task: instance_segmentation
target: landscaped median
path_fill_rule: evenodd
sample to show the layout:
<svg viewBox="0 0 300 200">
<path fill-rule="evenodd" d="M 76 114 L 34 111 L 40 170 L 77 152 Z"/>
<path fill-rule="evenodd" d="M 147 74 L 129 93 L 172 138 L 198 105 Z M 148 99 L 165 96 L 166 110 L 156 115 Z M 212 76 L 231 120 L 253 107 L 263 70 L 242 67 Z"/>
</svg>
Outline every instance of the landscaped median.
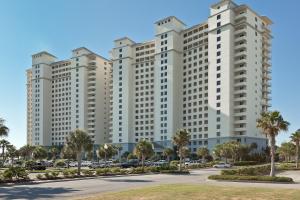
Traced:
<svg viewBox="0 0 300 200">
<path fill-rule="evenodd" d="M 262 165 L 258 166 L 246 167 L 236 168 L 238 169 L 223 170 L 221 171 L 221 175 L 212 175 L 207 178 L 213 180 L 234 181 L 238 181 L 259 182 L 272 182 L 289 183 L 293 183 L 293 179 L 288 177 L 272 177 L 267 175 L 270 171 L 270 165 Z"/>
<path fill-rule="evenodd" d="M 280 177 L 262 176 L 249 176 L 239 175 L 241 176 L 235 175 L 212 175 L 207 178 L 213 180 L 214 180 L 239 181 L 245 181 L 262 182 L 278 182 L 293 183 L 293 179 L 288 177 Z"/>
</svg>

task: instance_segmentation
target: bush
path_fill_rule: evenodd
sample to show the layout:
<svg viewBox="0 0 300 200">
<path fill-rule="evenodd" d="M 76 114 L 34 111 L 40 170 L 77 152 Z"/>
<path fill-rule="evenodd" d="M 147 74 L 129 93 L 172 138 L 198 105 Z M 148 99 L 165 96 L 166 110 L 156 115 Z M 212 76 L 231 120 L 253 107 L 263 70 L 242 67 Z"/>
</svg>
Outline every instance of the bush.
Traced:
<svg viewBox="0 0 300 200">
<path fill-rule="evenodd" d="M 110 173 L 111 172 L 109 168 L 103 168 L 101 169 L 102 168 L 96 170 L 96 174 L 97 176 L 106 175 Z"/>
<path fill-rule="evenodd" d="M 121 174 L 120 171 L 121 173 L 121 168 L 117 167 L 113 168 L 110 169 L 112 170 L 110 170 L 112 174 Z"/>
<path fill-rule="evenodd" d="M 65 161 L 63 160 L 57 160 L 54 165 L 55 167 L 62 168 L 66 166 Z"/>
<path fill-rule="evenodd" d="M 181 170 L 183 171 L 175 170 L 161 170 L 161 173 L 172 174 L 189 174 L 191 173 L 187 170 Z"/>
<path fill-rule="evenodd" d="M 3 178 L 6 180 L 12 180 L 14 178 L 18 180 L 23 179 L 28 179 L 28 174 L 25 169 L 26 168 L 18 167 L 10 167 L 10 168 L 5 170 L 3 174 Z"/>
<path fill-rule="evenodd" d="M 131 168 L 130 171 L 131 174 L 139 174 L 143 173 L 148 172 L 148 168 L 146 167 L 144 167 L 144 169 L 141 167 L 137 167 L 135 168 Z"/>
<path fill-rule="evenodd" d="M 170 166 L 175 167 L 177 168 L 179 164 L 179 161 L 175 160 L 174 160 L 170 162 Z"/>
<path fill-rule="evenodd" d="M 76 176 L 77 170 L 75 169 L 66 169 L 62 171 L 63 176 L 67 178 L 72 178 Z"/>
<path fill-rule="evenodd" d="M 52 171 L 51 174 L 54 179 L 58 178 L 59 174 L 60 173 L 56 171 Z"/>
<path fill-rule="evenodd" d="M 293 179 L 288 177 L 280 177 L 262 176 L 246 176 L 228 175 L 212 175 L 208 177 L 208 179 L 215 180 L 224 180 L 241 181 L 253 181 L 270 182 L 285 182 L 292 183 L 293 181 Z"/>
<path fill-rule="evenodd" d="M 44 174 L 45 178 L 49 180 L 49 179 L 53 179 L 53 176 L 48 172 L 47 172 Z"/>
<path fill-rule="evenodd" d="M 43 179 L 43 175 L 41 174 L 37 174 L 36 177 L 37 179 L 42 180 Z"/>
<path fill-rule="evenodd" d="M 256 165 L 259 163 L 256 161 L 239 161 L 232 164 L 235 166 L 247 166 L 252 165 Z"/>
<path fill-rule="evenodd" d="M 13 178 L 13 172 L 10 170 L 8 169 L 4 171 L 3 175 L 3 179 L 6 180 L 12 180 Z"/>
<path fill-rule="evenodd" d="M 94 171 L 88 170 L 82 170 L 82 172 L 84 175 L 85 176 L 93 176 L 94 175 Z"/>
<path fill-rule="evenodd" d="M 270 165 L 260 165 L 262 166 L 248 167 L 242 167 L 237 169 L 227 170 L 223 170 L 221 171 L 221 175 L 233 175 L 248 176 L 252 176 L 265 175 L 269 173 L 270 171 Z"/>
<path fill-rule="evenodd" d="M 300 170 L 300 168 L 296 168 L 296 167 L 295 163 L 281 163 L 280 165 L 276 167 L 278 170 Z"/>
</svg>

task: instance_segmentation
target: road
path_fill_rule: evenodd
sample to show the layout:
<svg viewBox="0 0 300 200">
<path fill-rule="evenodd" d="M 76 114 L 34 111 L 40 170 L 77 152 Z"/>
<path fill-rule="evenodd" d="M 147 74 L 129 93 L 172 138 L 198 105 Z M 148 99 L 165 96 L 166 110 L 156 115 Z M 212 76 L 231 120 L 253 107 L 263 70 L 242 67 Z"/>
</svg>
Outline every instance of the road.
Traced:
<svg viewBox="0 0 300 200">
<path fill-rule="evenodd" d="M 300 189 L 300 183 L 294 184 L 279 184 L 245 183 L 219 182 L 207 180 L 207 176 L 213 174 L 219 174 L 219 169 L 202 169 L 200 170 L 193 170 L 190 175 L 174 175 L 162 174 L 140 175 L 127 176 L 109 177 L 101 177 L 77 180 L 68 180 L 70 181 L 63 180 L 53 181 L 46 183 L 40 183 L 19 185 L 0 187 L 0 199 L 32 199 L 30 200 L 39 199 L 70 199 L 75 198 L 79 199 L 84 196 L 91 196 L 95 194 L 106 192 L 119 191 L 135 188 L 164 184 L 205 184 L 233 186 L 241 187 L 245 186 L 250 187 L 271 187 L 294 188 Z M 300 181 L 300 177 L 299 172 L 284 172 L 286 176 L 291 174 L 297 177 L 297 181 Z"/>
</svg>

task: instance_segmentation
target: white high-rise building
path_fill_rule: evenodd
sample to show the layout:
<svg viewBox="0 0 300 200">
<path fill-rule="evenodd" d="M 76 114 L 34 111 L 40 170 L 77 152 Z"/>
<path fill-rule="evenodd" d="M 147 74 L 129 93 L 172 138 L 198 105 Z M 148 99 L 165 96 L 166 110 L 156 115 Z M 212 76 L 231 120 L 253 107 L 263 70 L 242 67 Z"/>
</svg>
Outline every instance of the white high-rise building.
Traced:
<svg viewBox="0 0 300 200">
<path fill-rule="evenodd" d="M 83 47 L 72 50 L 72 57 L 67 60 L 57 61 L 56 57 L 46 52 L 37 53 L 32 56 L 32 68 L 27 71 L 27 140 L 27 144 L 47 146 L 58 145 L 63 145 L 70 131 L 79 128 L 87 131 L 92 138 L 95 144 L 102 144 L 109 141 L 109 133 L 108 128 L 110 98 L 109 87 L 111 76 L 111 65 L 110 61 Z"/>
<path fill-rule="evenodd" d="M 205 146 L 211 149 L 217 144 L 232 140 L 247 144 L 256 143 L 259 149 L 266 146 L 267 140 L 256 127 L 256 121 L 262 112 L 269 108 L 270 92 L 270 41 L 272 37 L 269 27 L 272 23 L 270 19 L 258 14 L 246 5 L 238 5 L 230 0 L 223 0 L 210 7 L 210 15 L 207 21 L 188 28 L 183 22 L 173 16 L 155 22 L 155 36 L 153 40 L 140 43 L 135 42 L 127 37 L 115 40 L 112 52 L 113 73 L 112 116 L 112 124 L 111 131 L 112 143 L 123 144 L 123 151 L 131 151 L 136 143 L 142 139 L 150 140 L 159 146 L 171 146 L 171 139 L 178 128 L 186 128 L 191 134 L 190 150 L 194 153 L 197 148 Z"/>
</svg>

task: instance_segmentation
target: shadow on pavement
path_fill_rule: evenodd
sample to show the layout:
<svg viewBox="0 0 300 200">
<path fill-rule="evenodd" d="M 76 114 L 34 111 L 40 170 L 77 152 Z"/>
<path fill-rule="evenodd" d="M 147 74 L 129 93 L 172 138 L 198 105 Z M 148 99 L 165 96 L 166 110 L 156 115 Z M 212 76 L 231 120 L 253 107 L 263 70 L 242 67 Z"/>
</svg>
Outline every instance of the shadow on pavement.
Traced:
<svg viewBox="0 0 300 200">
<path fill-rule="evenodd" d="M 65 188 L 53 188 L 49 187 L 45 188 L 39 188 L 27 187 L 23 186 L 25 187 L 11 187 L 1 188 L 0 186 L 0 199 L 8 200 L 11 199 L 29 199 L 31 200 L 36 199 L 49 198 L 53 198 L 57 197 L 57 195 L 65 193 L 68 193 L 78 191 L 78 190 L 71 189 Z"/>
</svg>

